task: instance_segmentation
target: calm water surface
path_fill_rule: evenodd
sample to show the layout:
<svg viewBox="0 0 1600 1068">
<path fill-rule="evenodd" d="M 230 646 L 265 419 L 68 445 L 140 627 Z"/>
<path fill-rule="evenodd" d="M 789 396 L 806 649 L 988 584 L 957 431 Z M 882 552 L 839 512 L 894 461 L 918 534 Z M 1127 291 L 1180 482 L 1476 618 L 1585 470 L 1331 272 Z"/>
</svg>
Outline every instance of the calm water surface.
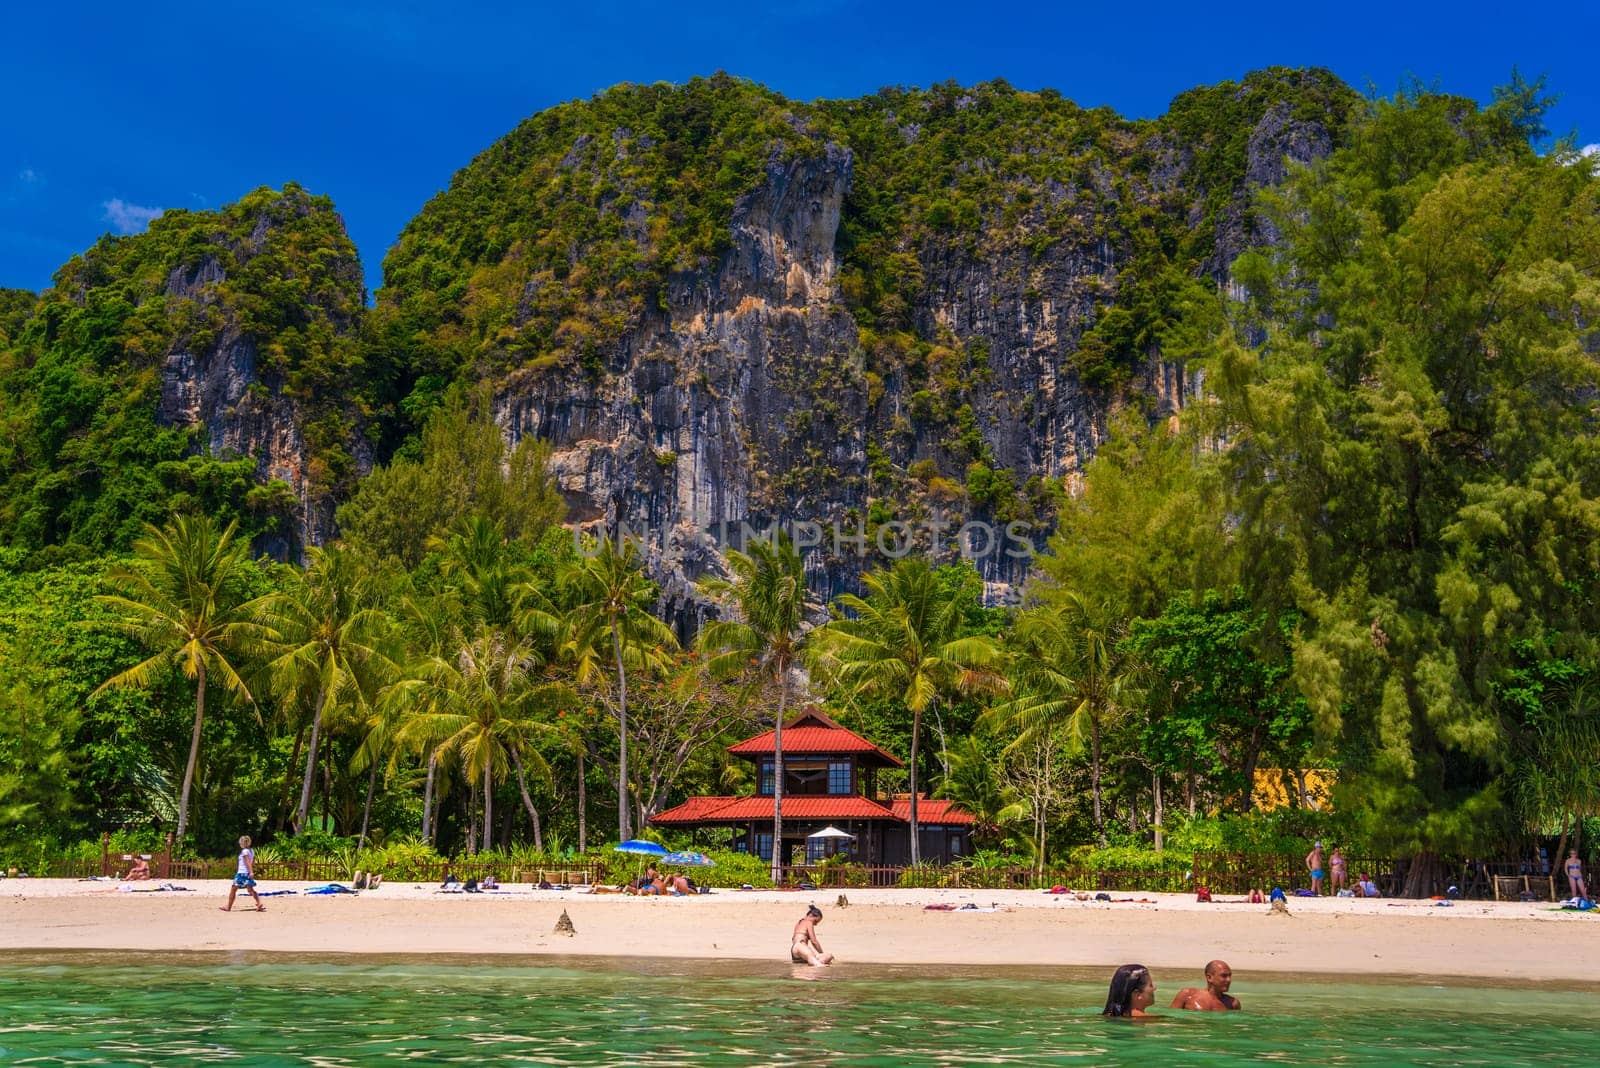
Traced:
<svg viewBox="0 0 1600 1068">
<path fill-rule="evenodd" d="M 1595 989 L 1431 985 L 1400 981 L 1354 984 L 1324 977 L 1308 982 L 1241 974 L 1233 987 L 1250 1011 L 1242 1014 L 1177 1014 L 1142 1026 L 1107 1022 L 1097 1016 L 1108 976 L 1075 970 L 1021 970 L 986 974 L 929 969 L 839 968 L 818 970 L 751 964 L 517 960 L 511 963 L 398 959 L 337 963 L 277 955 L 145 957 L 0 953 L 0 1063 L 8 1065 L 382 1065 L 394 1063 L 499 1065 L 762 1064 L 910 1065 L 1238 1065 L 1250 1059 L 1289 1065 L 1525 1066 L 1588 1063 L 1596 1050 Z M 1158 973 L 1160 1005 L 1190 977 Z"/>
</svg>

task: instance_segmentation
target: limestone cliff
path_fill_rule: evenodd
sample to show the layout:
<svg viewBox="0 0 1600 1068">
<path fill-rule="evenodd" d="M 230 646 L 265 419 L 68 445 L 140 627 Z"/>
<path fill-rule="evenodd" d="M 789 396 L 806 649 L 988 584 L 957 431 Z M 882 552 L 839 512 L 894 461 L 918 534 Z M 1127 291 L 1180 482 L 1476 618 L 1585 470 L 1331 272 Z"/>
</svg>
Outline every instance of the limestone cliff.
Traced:
<svg viewBox="0 0 1600 1068">
<path fill-rule="evenodd" d="M 961 523 L 1018 524 L 1040 548 L 1051 524 L 1051 494 L 1070 489 L 1118 405 L 1136 404 L 1153 419 L 1178 411 L 1201 383 L 1161 346 L 1179 291 L 1215 301 L 1236 255 L 1273 235 L 1257 226 L 1248 207 L 1255 191 L 1330 150 L 1345 119 L 1349 92 L 1318 72 L 1272 72 L 1186 102 L 1170 121 L 1135 123 L 1001 85 L 889 92 L 861 101 L 801 106 L 731 80 L 649 91 L 651 107 L 711 116 L 699 151 L 760 159 L 706 241 L 687 255 L 681 186 L 703 185 L 678 127 L 648 128 L 636 101 L 607 96 L 533 119 L 469 167 L 414 223 L 385 267 L 398 286 L 379 294 L 380 312 L 440 322 L 433 335 L 456 347 L 458 374 L 491 384 L 496 418 L 513 438 L 534 433 L 553 442 L 557 475 L 575 521 L 596 532 L 644 534 L 655 571 L 681 613 L 692 600 L 687 580 L 716 565 L 716 546 L 777 521 L 821 542 L 807 557 L 816 588 L 824 597 L 850 585 L 905 529 L 950 524 L 938 537 L 947 558 Z M 974 561 L 998 598 L 1014 592 L 1027 563 L 1001 539 Z M 450 259 L 466 285 L 465 306 L 440 310 L 410 280 Z M 565 223 L 548 200 L 511 211 L 519 186 L 545 188 L 584 203 L 586 227 L 552 241 Z M 458 235 L 471 218 L 500 246 L 491 256 Z M 490 304 L 484 289 L 514 286 L 521 299 Z"/>
</svg>

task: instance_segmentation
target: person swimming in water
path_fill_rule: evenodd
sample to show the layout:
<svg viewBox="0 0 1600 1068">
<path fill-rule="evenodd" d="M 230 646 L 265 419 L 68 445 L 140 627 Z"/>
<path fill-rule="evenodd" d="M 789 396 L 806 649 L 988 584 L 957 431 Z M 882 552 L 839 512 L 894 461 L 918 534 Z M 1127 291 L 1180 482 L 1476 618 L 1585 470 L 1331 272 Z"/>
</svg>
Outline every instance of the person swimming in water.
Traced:
<svg viewBox="0 0 1600 1068">
<path fill-rule="evenodd" d="M 828 965 L 834 962 L 834 956 L 822 947 L 816 933 L 816 925 L 822 918 L 822 912 L 817 906 L 811 905 L 804 916 L 796 923 L 791 940 L 791 960 L 795 963 L 810 964 L 816 966 Z"/>
<path fill-rule="evenodd" d="M 1154 1002 L 1155 984 L 1148 969 L 1138 964 L 1126 964 L 1119 967 L 1113 975 L 1109 988 L 1107 1001 L 1102 1015 L 1111 1017 L 1132 1018 L 1154 1018 L 1144 1010 Z"/>
<path fill-rule="evenodd" d="M 1173 1001 L 1170 1007 L 1187 1010 L 1204 1011 L 1236 1011 L 1242 1008 L 1240 1001 L 1228 993 L 1232 977 L 1231 967 L 1224 961 L 1212 960 L 1205 967 L 1204 974 L 1207 985 L 1203 988 L 1183 988 Z"/>
</svg>

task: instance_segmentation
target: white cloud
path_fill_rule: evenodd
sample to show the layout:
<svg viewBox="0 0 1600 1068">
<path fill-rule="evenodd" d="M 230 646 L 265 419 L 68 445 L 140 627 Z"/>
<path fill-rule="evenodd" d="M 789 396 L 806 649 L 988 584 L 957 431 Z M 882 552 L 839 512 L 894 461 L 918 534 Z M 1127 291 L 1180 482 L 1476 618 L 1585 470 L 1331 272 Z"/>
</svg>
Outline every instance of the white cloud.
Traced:
<svg viewBox="0 0 1600 1068">
<path fill-rule="evenodd" d="M 17 181 L 24 185 L 33 185 L 41 183 L 43 179 L 33 168 L 25 168 L 17 173 Z"/>
<path fill-rule="evenodd" d="M 126 202 L 118 197 L 103 203 L 105 211 L 104 220 L 109 222 L 122 234 L 126 235 L 142 232 L 153 219 L 161 215 L 165 209 L 158 207 L 146 207 Z"/>
<path fill-rule="evenodd" d="M 1580 155 L 1587 157 L 1593 157 L 1600 156 L 1600 143 L 1592 143 L 1584 146 L 1580 149 Z"/>
</svg>

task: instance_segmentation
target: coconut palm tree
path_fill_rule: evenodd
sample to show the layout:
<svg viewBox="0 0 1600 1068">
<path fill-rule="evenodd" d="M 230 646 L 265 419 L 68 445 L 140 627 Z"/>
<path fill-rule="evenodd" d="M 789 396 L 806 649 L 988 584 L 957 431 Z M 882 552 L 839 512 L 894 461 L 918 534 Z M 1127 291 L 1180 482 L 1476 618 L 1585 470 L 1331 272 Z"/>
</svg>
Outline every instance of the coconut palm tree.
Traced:
<svg viewBox="0 0 1600 1068">
<path fill-rule="evenodd" d="M 1005 665 L 1012 697 L 988 711 L 989 723 L 1018 732 L 1011 750 L 1034 744 L 1062 729 L 1075 746 L 1087 745 L 1090 754 L 1093 813 L 1100 846 L 1105 847 L 1101 740 L 1107 725 L 1128 706 L 1133 683 L 1117 647 L 1121 630 L 1102 605 L 1078 594 L 1068 594 L 1062 606 L 1044 606 L 1022 614 L 1012 631 L 1010 653 Z"/>
<path fill-rule="evenodd" d="M 393 674 L 394 666 L 379 646 L 389 620 L 376 606 L 373 585 L 360 560 L 348 551 L 337 548 L 311 548 L 307 569 L 296 573 L 283 591 L 269 598 L 265 607 L 277 636 L 276 652 L 267 669 L 280 691 L 305 698 L 313 709 L 304 776 L 295 825 L 298 832 L 307 828 L 316 763 L 325 718 L 331 710 L 354 709 L 371 704 L 380 686 Z"/>
<path fill-rule="evenodd" d="M 890 567 L 862 577 L 868 596 L 842 595 L 834 603 L 850 616 L 831 621 L 818 630 L 817 669 L 855 695 L 895 698 L 912 714 L 910 765 L 910 855 L 913 866 L 920 863 L 918 808 L 918 766 L 922 718 L 942 695 L 991 691 L 1004 684 L 994 667 L 999 659 L 998 646 L 988 637 L 963 635 L 963 610 L 960 592 L 941 583 L 936 573 L 921 558 L 903 558 Z"/>
<path fill-rule="evenodd" d="M 482 788 L 484 849 L 492 842 L 493 794 L 496 780 L 514 768 L 531 813 L 537 819 L 526 789 L 525 767 L 530 767 L 547 779 L 550 771 L 542 756 L 528 743 L 541 730 L 536 717 L 539 708 L 557 698 L 553 688 L 529 674 L 535 663 L 528 645 L 502 630 L 481 625 L 470 640 L 462 641 L 453 657 L 434 657 L 421 687 L 427 708 L 402 727 L 402 735 L 419 739 L 436 751 L 455 753 L 470 784 Z"/>
<path fill-rule="evenodd" d="M 575 666 L 578 685 L 587 685 L 605 672 L 602 663 L 608 651 L 616 682 L 615 714 L 618 722 L 619 752 L 617 781 L 619 841 L 631 837 L 628 770 L 627 671 L 629 664 L 639 668 L 664 662 L 665 654 L 679 645 L 671 629 L 651 612 L 657 593 L 656 585 L 641 572 L 632 543 L 624 542 L 620 549 L 609 539 L 603 539 L 594 555 L 575 561 L 562 570 L 559 582 L 569 607 L 563 653 Z"/>
<path fill-rule="evenodd" d="M 97 598 L 125 615 L 114 627 L 140 640 L 154 655 L 106 680 L 95 692 L 114 687 L 147 687 L 161 667 L 174 662 L 196 685 L 195 715 L 178 805 L 176 837 L 181 842 L 188 827 L 188 807 L 196 770 L 205 713 L 208 680 L 215 678 L 226 689 L 253 701 L 240 669 L 248 657 L 263 647 L 271 632 L 259 621 L 263 598 L 250 598 L 245 572 L 248 562 L 246 547 L 235 541 L 237 522 L 219 531 L 208 517 L 177 516 L 163 529 L 150 525 L 133 547 L 137 561 L 131 566 L 113 566 L 107 578 L 120 591 Z"/>
<path fill-rule="evenodd" d="M 772 876 L 775 886 L 781 883 L 782 802 L 784 774 L 782 736 L 791 673 L 803 651 L 807 611 L 816 604 L 806 587 L 803 560 L 786 533 L 780 532 L 775 540 L 754 540 L 747 553 L 730 550 L 725 555 L 734 580 L 711 579 L 700 584 L 705 591 L 720 599 L 734 618 L 709 623 L 700 633 L 697 645 L 711 656 L 707 665 L 714 674 L 725 676 L 744 673 L 753 664 L 759 681 L 777 683 L 778 703 L 774 726 Z"/>
</svg>

